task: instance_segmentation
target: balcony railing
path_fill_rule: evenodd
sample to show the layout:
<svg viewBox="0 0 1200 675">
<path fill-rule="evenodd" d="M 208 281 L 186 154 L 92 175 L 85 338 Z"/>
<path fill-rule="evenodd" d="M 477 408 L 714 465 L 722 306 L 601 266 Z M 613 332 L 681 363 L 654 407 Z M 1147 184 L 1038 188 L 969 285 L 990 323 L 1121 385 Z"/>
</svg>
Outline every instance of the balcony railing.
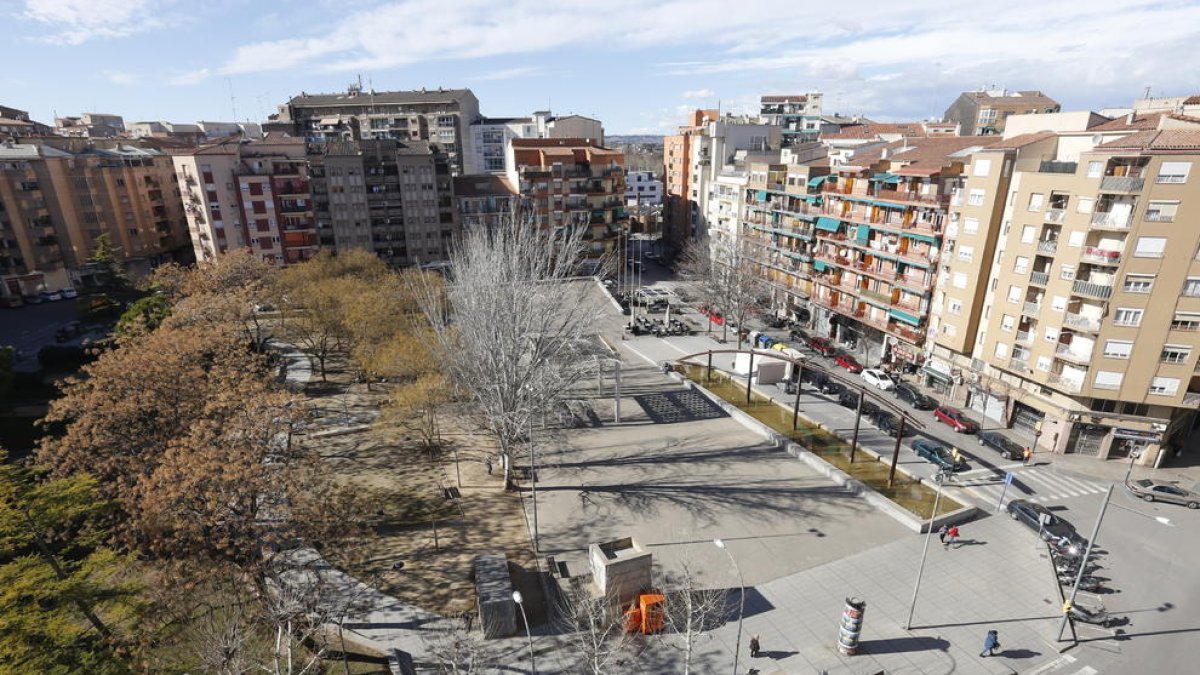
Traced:
<svg viewBox="0 0 1200 675">
<path fill-rule="evenodd" d="M 1057 240 L 1043 240 L 1038 242 L 1037 247 L 1037 251 L 1040 253 L 1054 254 L 1057 250 L 1058 244 Z"/>
<path fill-rule="evenodd" d="M 1040 163 L 1039 170 L 1040 173 L 1074 174 L 1077 171 L 1078 162 L 1056 161 L 1045 160 Z"/>
<path fill-rule="evenodd" d="M 1110 297 L 1113 289 L 1113 285 L 1080 280 L 1076 280 L 1073 285 L 1072 292 L 1076 294 L 1088 296 L 1102 299 L 1106 299 Z"/>
<path fill-rule="evenodd" d="M 1029 342 L 1031 335 L 1029 331 L 1017 331 L 1016 334 L 1015 340 L 1020 343 L 1025 343 Z"/>
<path fill-rule="evenodd" d="M 1016 358 L 1011 358 L 1008 362 L 1008 369 L 1017 372 L 1029 372 L 1029 366 L 1026 361 Z"/>
<path fill-rule="evenodd" d="M 1091 223 L 1092 229 L 1128 229 L 1131 221 L 1131 213 L 1111 212 L 1096 212 L 1092 214 Z"/>
<path fill-rule="evenodd" d="M 1070 328 L 1092 332 L 1099 332 L 1100 328 L 1100 321 L 1096 319 L 1092 319 L 1079 314 L 1067 312 L 1064 318 L 1064 325 Z"/>
<path fill-rule="evenodd" d="M 1025 301 L 1023 305 L 1023 314 L 1030 316 L 1038 316 L 1040 312 L 1040 303 Z"/>
<path fill-rule="evenodd" d="M 1144 188 L 1145 179 L 1141 177 L 1119 176 L 1106 176 L 1102 178 L 1100 189 L 1103 191 L 1112 192 L 1139 192 Z"/>
<path fill-rule="evenodd" d="M 1050 208 L 1045 213 L 1044 220 L 1047 222 L 1053 222 L 1057 223 L 1062 221 L 1065 217 L 1066 209 L 1056 208 Z"/>
<path fill-rule="evenodd" d="M 1073 378 L 1069 378 L 1057 373 L 1051 373 L 1047 379 L 1048 383 L 1064 391 L 1071 393 L 1077 393 L 1081 390 L 1082 382 Z"/>
<path fill-rule="evenodd" d="M 1081 256 L 1081 261 L 1098 264 L 1115 265 L 1119 264 L 1121 260 L 1122 251 L 1118 250 L 1103 249 L 1097 247 L 1087 246 Z"/>
<path fill-rule="evenodd" d="M 1200 404 L 1200 392 L 1186 392 L 1182 399 L 1183 404 L 1191 406 L 1195 405 Z"/>
<path fill-rule="evenodd" d="M 1056 347 L 1056 356 L 1063 359 L 1084 364 L 1090 363 L 1091 355 L 1090 349 L 1087 354 L 1083 354 L 1076 351 L 1072 350 L 1070 344 L 1060 344 Z"/>
<path fill-rule="evenodd" d="M 1047 272 L 1031 272 L 1030 279 L 1031 283 L 1042 285 L 1047 285 L 1049 277 Z"/>
</svg>

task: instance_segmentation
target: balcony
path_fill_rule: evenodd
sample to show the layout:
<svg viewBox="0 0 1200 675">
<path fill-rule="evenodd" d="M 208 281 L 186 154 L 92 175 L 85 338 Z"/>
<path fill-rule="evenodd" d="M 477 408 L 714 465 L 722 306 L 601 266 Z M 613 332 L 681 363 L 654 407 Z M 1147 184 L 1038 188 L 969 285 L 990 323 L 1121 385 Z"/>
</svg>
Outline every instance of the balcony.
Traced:
<svg viewBox="0 0 1200 675">
<path fill-rule="evenodd" d="M 1063 391 L 1070 393 L 1078 393 L 1082 387 L 1082 381 L 1067 377 L 1057 373 L 1052 373 L 1047 377 L 1047 382 L 1051 385 Z"/>
<path fill-rule="evenodd" d="M 1039 316 L 1040 311 L 1040 303 L 1027 301 L 1023 305 L 1023 314 L 1033 317 Z"/>
<path fill-rule="evenodd" d="M 1082 295 L 1095 298 L 1106 299 L 1111 296 L 1113 288 L 1111 284 L 1091 282 L 1080 280 L 1076 280 L 1073 285 L 1072 292 L 1078 295 Z"/>
<path fill-rule="evenodd" d="M 1048 273 L 1044 272 L 1035 272 L 1037 271 L 1031 273 L 1030 278 L 1030 282 L 1036 284 L 1044 286 L 1047 285 L 1049 277 Z"/>
<path fill-rule="evenodd" d="M 1057 161 L 1045 160 L 1040 163 L 1038 173 L 1076 174 L 1078 162 Z"/>
<path fill-rule="evenodd" d="M 1081 256 L 1081 261 L 1095 264 L 1110 265 L 1119 265 L 1122 257 L 1122 252 L 1118 250 L 1104 249 L 1096 247 L 1086 246 Z"/>
<path fill-rule="evenodd" d="M 1096 230 L 1124 230 L 1128 229 L 1131 221 L 1131 213 L 1117 212 L 1096 212 L 1092 214 L 1091 223 L 1091 229 Z"/>
<path fill-rule="evenodd" d="M 1092 356 L 1091 351 L 1086 354 L 1071 349 L 1071 344 L 1060 344 L 1056 347 L 1056 358 L 1083 365 L 1089 364 Z"/>
<path fill-rule="evenodd" d="M 1063 221 L 1067 209 L 1057 208 L 1050 208 L 1045 212 L 1044 219 L 1047 222 L 1051 222 L 1058 223 Z"/>
<path fill-rule="evenodd" d="M 1042 240 L 1037 243 L 1037 250 L 1039 253 L 1054 254 L 1056 253 L 1058 246 L 1057 240 Z"/>
<path fill-rule="evenodd" d="M 1100 321 L 1096 319 L 1092 319 L 1076 313 L 1066 312 L 1064 319 L 1064 325 L 1070 328 L 1080 330 L 1091 332 L 1099 332 L 1100 328 Z"/>
<path fill-rule="evenodd" d="M 1182 402 L 1184 405 L 1193 406 L 1200 404 L 1200 392 L 1187 392 L 1183 395 Z"/>
<path fill-rule="evenodd" d="M 1141 177 L 1121 176 L 1106 176 L 1102 178 L 1100 187 L 1101 191 L 1108 192 L 1136 193 L 1141 191 L 1144 187 L 1145 179 Z"/>
<path fill-rule="evenodd" d="M 1029 371 L 1029 367 L 1026 361 L 1016 358 L 1010 358 L 1007 365 L 1007 368 L 1012 371 L 1024 373 Z"/>
<path fill-rule="evenodd" d="M 1017 331 L 1015 337 L 1015 341 L 1019 343 L 1027 343 L 1030 341 L 1031 335 L 1029 331 Z"/>
</svg>

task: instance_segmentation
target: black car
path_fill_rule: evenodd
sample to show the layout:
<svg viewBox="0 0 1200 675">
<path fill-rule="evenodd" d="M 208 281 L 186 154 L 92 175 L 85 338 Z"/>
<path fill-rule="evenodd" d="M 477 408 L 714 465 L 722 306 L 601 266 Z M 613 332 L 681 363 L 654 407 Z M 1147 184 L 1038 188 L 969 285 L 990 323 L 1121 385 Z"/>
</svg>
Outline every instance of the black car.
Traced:
<svg viewBox="0 0 1200 675">
<path fill-rule="evenodd" d="M 980 444 L 991 448 L 1000 453 L 1003 458 L 1010 460 L 1015 460 L 1023 458 L 1024 446 L 994 431 L 986 431 L 978 434 L 978 440 Z"/>
<path fill-rule="evenodd" d="M 894 414 L 885 410 L 877 409 L 872 412 L 871 419 L 872 423 L 883 432 L 889 436 L 896 437 L 900 428 L 900 419 Z M 905 425 L 903 436 L 909 436 L 913 434 L 911 426 Z"/>
<path fill-rule="evenodd" d="M 931 410 L 937 407 L 937 401 L 919 391 L 912 384 L 900 383 L 893 389 L 893 394 L 899 399 L 908 403 L 918 410 Z"/>
<path fill-rule="evenodd" d="M 838 396 L 838 400 L 839 404 L 847 408 L 854 409 L 858 408 L 859 396 L 857 392 L 847 390 L 839 385 L 836 385 L 842 390 Z"/>
<path fill-rule="evenodd" d="M 1058 517 L 1043 505 L 1021 499 L 1016 499 L 1009 502 L 1006 508 L 1011 518 L 1021 522 L 1036 532 L 1040 532 L 1043 540 L 1048 541 L 1060 541 L 1064 539 L 1082 546 L 1086 546 L 1086 540 L 1079 535 L 1072 524 Z"/>
</svg>

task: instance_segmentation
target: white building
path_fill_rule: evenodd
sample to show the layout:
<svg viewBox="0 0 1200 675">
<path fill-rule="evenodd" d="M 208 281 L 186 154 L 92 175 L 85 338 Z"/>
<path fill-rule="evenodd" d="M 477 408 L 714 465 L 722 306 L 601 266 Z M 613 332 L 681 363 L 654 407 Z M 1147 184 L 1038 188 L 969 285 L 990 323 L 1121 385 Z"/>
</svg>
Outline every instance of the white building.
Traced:
<svg viewBox="0 0 1200 675">
<path fill-rule="evenodd" d="M 714 178 L 706 206 L 706 220 L 709 226 L 709 233 L 712 238 L 732 242 L 738 237 L 746 187 L 748 183 L 749 173 L 743 166 L 725 168 Z"/>
<path fill-rule="evenodd" d="M 556 117 L 549 111 L 536 111 L 527 117 L 511 118 L 494 118 L 482 117 L 469 127 L 470 148 L 465 159 L 465 174 L 505 174 L 509 167 L 505 167 L 506 146 L 513 139 L 550 138 L 576 138 L 593 139 L 603 146 L 604 132 L 602 123 L 598 120 L 577 115 Z"/>
<path fill-rule="evenodd" d="M 626 201 L 628 206 L 640 206 L 647 205 L 654 206 L 662 204 L 663 190 L 663 182 L 659 180 L 653 171 L 633 171 L 626 174 Z"/>
<path fill-rule="evenodd" d="M 718 120 L 706 122 L 703 133 L 689 135 L 691 166 L 690 197 L 693 213 L 689 215 L 692 227 L 691 238 L 702 238 L 708 235 L 709 227 L 707 206 L 710 192 L 719 174 L 734 163 L 738 151 L 762 152 L 780 148 L 781 130 L 779 126 L 760 123 L 757 118 L 727 116 Z"/>
</svg>

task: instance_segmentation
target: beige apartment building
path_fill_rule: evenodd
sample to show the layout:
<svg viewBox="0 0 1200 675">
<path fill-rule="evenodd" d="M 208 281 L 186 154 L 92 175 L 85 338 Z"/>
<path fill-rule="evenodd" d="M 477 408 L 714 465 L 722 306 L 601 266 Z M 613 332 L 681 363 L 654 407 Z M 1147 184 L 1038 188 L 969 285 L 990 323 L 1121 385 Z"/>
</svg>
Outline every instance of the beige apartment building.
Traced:
<svg viewBox="0 0 1200 675">
<path fill-rule="evenodd" d="M 1135 116 L 1100 123 L 1087 117 L 1077 128 L 1012 136 L 973 153 L 953 198 L 945 252 L 934 302 L 927 380 L 990 421 L 1033 434 L 1038 450 L 1158 464 L 1168 457 L 1159 449 L 1178 442 L 1190 431 L 1200 399 L 1200 258 L 1200 229 L 1180 226 L 1200 218 L 1200 179 L 1191 175 L 1200 155 L 1200 125 L 1180 116 L 1162 115 L 1154 129 Z"/>
</svg>

